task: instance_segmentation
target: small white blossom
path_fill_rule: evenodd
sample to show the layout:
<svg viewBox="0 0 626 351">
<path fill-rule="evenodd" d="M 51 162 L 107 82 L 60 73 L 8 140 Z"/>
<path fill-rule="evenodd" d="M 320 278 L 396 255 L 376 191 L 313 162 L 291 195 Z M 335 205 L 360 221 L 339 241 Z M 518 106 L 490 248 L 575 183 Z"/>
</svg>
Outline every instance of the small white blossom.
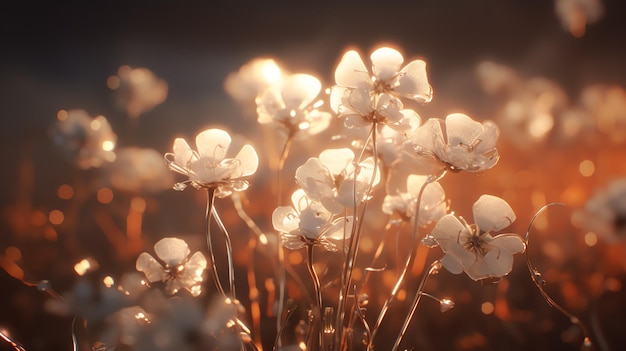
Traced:
<svg viewBox="0 0 626 351">
<path fill-rule="evenodd" d="M 163 238 L 154 245 L 154 249 L 157 256 L 166 266 L 161 265 L 153 256 L 145 252 L 141 253 L 137 259 L 136 264 L 136 269 L 144 273 L 149 282 L 156 282 L 161 281 L 165 283 L 165 291 L 169 294 L 175 294 L 182 288 L 187 290 L 194 296 L 198 296 L 201 292 L 201 284 L 203 280 L 203 273 L 207 265 L 207 261 L 203 254 L 199 251 L 190 256 L 190 251 L 188 245 L 184 240 L 177 238 Z"/>
<path fill-rule="evenodd" d="M 168 83 L 154 74 L 151 70 L 141 67 L 135 68 L 125 65 L 119 68 L 116 76 L 111 77 L 107 80 L 109 88 L 118 91 L 118 102 L 126 111 L 130 118 L 137 118 L 142 114 L 149 111 L 166 100 L 168 92 Z"/>
<path fill-rule="evenodd" d="M 346 147 L 341 149 L 328 149 L 321 152 L 318 158 L 311 158 L 296 170 L 296 181 L 305 192 L 310 199 L 321 202 L 327 209 L 334 213 L 341 213 L 346 207 L 350 208 L 354 207 L 355 191 L 356 187 L 356 201 L 357 206 L 369 196 L 368 191 L 371 182 L 373 187 L 380 182 L 380 171 L 374 168 L 374 159 L 370 156 L 358 164 L 358 171 L 354 164 L 355 153 Z"/>
<path fill-rule="evenodd" d="M 399 193 L 398 195 L 387 195 L 384 200 L 382 207 L 383 212 L 389 214 L 398 214 L 402 218 L 406 220 L 413 220 L 416 212 L 416 203 L 420 203 L 418 222 L 418 226 L 426 226 L 436 221 L 447 213 L 447 204 L 445 201 L 445 195 L 443 187 L 436 181 L 426 185 L 420 199 L 418 199 L 418 195 L 428 180 L 428 176 L 418 175 L 409 175 L 407 178 L 407 191 Z"/>
<path fill-rule="evenodd" d="M 320 245 L 330 251 L 334 251 L 338 250 L 336 243 L 350 237 L 351 221 L 353 217 L 344 217 L 334 218 L 333 214 L 329 211 L 320 203 L 311 200 L 302 189 L 298 189 L 291 196 L 292 206 L 283 206 L 276 208 L 272 215 L 272 220 L 274 229 L 281 233 L 284 246 L 290 249 L 298 249 L 303 247 L 307 244 Z"/>
<path fill-rule="evenodd" d="M 415 134 L 412 139 L 415 150 L 418 154 L 431 154 L 444 163 L 447 169 L 454 171 L 480 172 L 492 168 L 497 163 L 499 156 L 496 144 L 499 134 L 498 127 L 492 121 L 486 121 L 482 123 L 475 121 L 465 114 L 457 113 L 448 115 L 444 121 L 437 119 L 429 119 Z"/>
<path fill-rule="evenodd" d="M 258 122 L 262 124 L 277 124 L 290 136 L 300 136 L 317 134 L 325 130 L 330 125 L 331 114 L 317 109 L 321 104 L 322 100 L 315 101 L 322 88 L 320 81 L 316 77 L 306 74 L 294 74 L 269 86 L 256 98 L 258 118 Z"/>
<path fill-rule="evenodd" d="M 195 188 L 212 188 L 216 190 L 216 196 L 223 197 L 230 195 L 234 191 L 241 191 L 247 189 L 249 183 L 243 178 L 255 173 L 258 167 L 258 156 L 254 148 L 250 145 L 244 145 L 235 158 L 226 158 L 231 141 L 231 137 L 226 131 L 218 129 L 209 129 L 197 134 L 196 143 L 197 150 L 193 150 L 184 139 L 180 138 L 175 139 L 173 147 L 174 153 L 165 154 L 166 160 L 171 170 L 189 176 L 189 181 Z M 176 184 L 175 189 L 180 190 L 184 189 L 186 182 Z"/>
<path fill-rule="evenodd" d="M 464 272 L 473 280 L 503 277 L 511 271 L 513 262 L 513 255 L 525 251 L 525 243 L 519 235 L 513 233 L 509 234 L 491 235 L 509 226 L 515 219 L 515 215 L 509 204 L 501 198 L 489 195 L 483 195 L 473 204 L 474 225 L 467 224 L 464 219 L 448 213 L 438 221 L 431 234 L 437 241 L 445 254 L 441 261 L 442 265 L 452 273 L 457 274 Z"/>
</svg>

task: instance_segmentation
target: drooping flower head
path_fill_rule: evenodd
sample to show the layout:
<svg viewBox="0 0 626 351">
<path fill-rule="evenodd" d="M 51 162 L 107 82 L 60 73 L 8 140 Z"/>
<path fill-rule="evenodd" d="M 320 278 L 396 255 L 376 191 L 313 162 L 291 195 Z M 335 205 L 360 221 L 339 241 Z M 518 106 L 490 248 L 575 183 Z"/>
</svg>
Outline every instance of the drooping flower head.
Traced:
<svg viewBox="0 0 626 351">
<path fill-rule="evenodd" d="M 373 121 L 400 128 L 403 116 L 399 111 L 404 108 L 401 98 L 414 100 L 420 103 L 429 102 L 432 98 L 432 90 L 426 75 L 426 63 L 422 60 L 413 60 L 401 69 L 404 60 L 403 55 L 393 48 L 383 47 L 376 50 L 371 54 L 372 68 L 371 73 L 366 67 L 358 52 L 351 50 L 345 53 L 337 67 L 335 73 L 336 86 L 331 90 L 331 108 L 341 116 L 346 118 L 345 123 L 347 127 L 358 127 L 370 125 Z"/>
<path fill-rule="evenodd" d="M 513 255 L 525 251 L 525 243 L 519 235 L 513 233 L 493 235 L 511 224 L 516 218 L 512 209 L 506 201 L 498 197 L 490 195 L 482 195 L 473 205 L 474 224 L 470 225 L 466 223 L 464 219 L 453 214 L 448 214 L 442 217 L 433 228 L 432 235 L 445 254 L 441 261 L 442 265 L 452 273 L 457 274 L 464 272 L 473 280 L 504 277 L 512 270 Z"/>
<path fill-rule="evenodd" d="M 394 195 L 387 195 L 384 200 L 382 207 L 383 212 L 389 214 L 397 214 L 404 220 L 415 220 L 416 206 L 418 202 L 420 206 L 418 217 L 418 225 L 421 227 L 426 226 L 436 221 L 446 214 L 448 206 L 445 200 L 445 195 L 443 187 L 436 181 L 427 184 L 428 176 L 416 175 L 411 174 L 407 178 L 407 191 Z M 422 189 L 425 185 L 421 198 L 418 198 Z"/>
<path fill-rule="evenodd" d="M 136 269 L 144 273 L 149 282 L 156 282 L 161 281 L 165 283 L 165 292 L 172 295 L 177 293 L 181 289 L 186 289 L 194 296 L 198 296 L 201 292 L 201 284 L 203 280 L 203 273 L 207 265 L 207 261 L 204 255 L 199 251 L 190 256 L 190 251 L 187 244 L 184 240 L 177 238 L 171 237 L 161 239 L 154 245 L 154 249 L 157 256 L 165 265 L 161 265 L 154 257 L 146 252 L 141 253 L 137 259 L 136 264 Z"/>
<path fill-rule="evenodd" d="M 315 135 L 325 130 L 330 122 L 331 114 L 317 109 L 324 101 L 316 100 L 322 88 L 320 81 L 316 77 L 306 74 L 294 74 L 267 87 L 256 99 L 258 118 L 260 124 L 277 124 L 287 135 L 292 136 Z"/>
<path fill-rule="evenodd" d="M 272 215 L 272 220 L 274 228 L 281 233 L 282 240 L 284 246 L 290 249 L 299 249 L 307 244 L 320 245 L 330 251 L 338 251 L 337 243 L 346 238 L 350 238 L 350 230 L 352 217 L 340 217 L 334 218 L 334 215 L 324 207 L 321 203 L 311 200 L 302 189 L 298 189 L 291 196 L 292 206 L 283 206 L 276 208 Z"/>
<path fill-rule="evenodd" d="M 175 190 L 183 190 L 189 182 L 196 188 L 212 188 L 216 190 L 216 196 L 223 197 L 230 195 L 234 191 L 241 191 L 247 189 L 248 183 L 244 178 L 255 173 L 258 167 L 258 156 L 254 148 L 249 144 L 244 145 L 235 158 L 226 158 L 231 141 L 231 137 L 226 131 L 218 129 L 209 129 L 197 134 L 196 143 L 197 150 L 193 150 L 184 139 L 180 138 L 175 139 L 173 147 L 174 153 L 169 153 L 164 156 L 171 170 L 188 176 L 189 180 L 175 185 Z"/>
<path fill-rule="evenodd" d="M 358 205 L 369 196 L 368 191 L 369 187 L 377 185 L 380 180 L 380 173 L 374 166 L 374 160 L 371 156 L 360 162 L 356 168 L 354 162 L 355 155 L 351 149 L 342 148 L 340 149 L 328 149 L 321 152 L 318 158 L 311 158 L 296 170 L 296 181 L 311 200 L 320 202 L 330 211 L 334 213 L 341 213 L 346 207 L 353 208 L 355 199 Z"/>
<path fill-rule="evenodd" d="M 447 115 L 445 121 L 438 119 L 429 119 L 415 134 L 412 139 L 415 150 L 421 154 L 431 154 L 444 163 L 446 168 L 451 171 L 457 171 L 480 172 L 492 168 L 497 163 L 499 156 L 496 144 L 499 134 L 498 127 L 492 121 L 477 122 L 467 115 L 459 113 Z"/>
</svg>

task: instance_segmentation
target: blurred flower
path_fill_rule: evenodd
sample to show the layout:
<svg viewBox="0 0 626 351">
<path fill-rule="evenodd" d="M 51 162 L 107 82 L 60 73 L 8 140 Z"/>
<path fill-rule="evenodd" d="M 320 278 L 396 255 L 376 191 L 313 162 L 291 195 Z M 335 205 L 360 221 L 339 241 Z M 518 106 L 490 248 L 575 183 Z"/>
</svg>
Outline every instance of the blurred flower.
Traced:
<svg viewBox="0 0 626 351">
<path fill-rule="evenodd" d="M 298 189 L 291 196 L 293 206 L 283 206 L 276 208 L 272 215 L 272 220 L 274 228 L 281 233 L 284 246 L 290 249 L 298 249 L 303 247 L 307 244 L 319 245 L 330 251 L 337 251 L 338 249 L 336 242 L 340 242 L 345 238 L 350 236 L 351 223 L 352 217 L 340 217 L 333 220 L 333 214 L 329 211 L 320 203 L 311 200 L 302 189 Z"/>
<path fill-rule="evenodd" d="M 126 110 L 129 117 L 136 118 L 165 101 L 168 93 L 168 84 L 163 80 L 156 76 L 153 72 L 146 68 L 133 68 L 127 65 L 119 67 L 117 76 L 110 76 L 107 82 L 110 89 L 118 91 L 118 98 L 119 102 Z"/>
<path fill-rule="evenodd" d="M 359 163 L 355 169 L 353 151 L 347 148 L 340 149 L 328 149 L 321 152 L 318 158 L 310 158 L 296 170 L 296 181 L 311 200 L 319 201 L 329 210 L 334 213 L 341 213 L 346 207 L 353 208 L 355 199 L 357 206 L 369 196 L 368 191 L 371 182 L 372 187 L 378 184 L 380 180 L 380 171 L 374 168 L 374 160 L 371 156 Z"/>
<path fill-rule="evenodd" d="M 609 243 L 615 243 L 620 242 L 626 239 L 626 178 L 622 177 L 614 180 L 608 184 L 605 188 L 599 190 L 589 199 L 585 205 L 583 213 L 583 224 L 586 230 L 594 232 Z"/>
<path fill-rule="evenodd" d="M 331 114 L 317 109 L 323 103 L 322 99 L 314 103 L 321 90 L 321 83 L 316 77 L 306 74 L 294 74 L 267 87 L 256 99 L 258 118 L 260 124 L 277 124 L 288 136 L 301 136 L 318 134 L 326 129 L 330 125 Z"/>
<path fill-rule="evenodd" d="M 415 111 L 409 109 L 405 109 L 400 111 L 404 116 L 402 123 L 406 125 L 399 131 L 387 125 L 381 126 L 377 140 L 377 150 L 379 156 L 388 167 L 391 167 L 398 159 L 402 150 L 402 146 L 405 141 L 409 139 L 421 124 L 421 119 Z"/>
<path fill-rule="evenodd" d="M 138 192 L 144 191 L 151 192 L 155 192 L 169 188 L 175 179 L 164 163 L 162 154 L 153 149 L 145 148 L 128 147 L 118 150 L 116 160 L 108 167 L 110 174 L 111 185 L 115 188 L 123 191 Z"/>
<path fill-rule="evenodd" d="M 227 132 L 219 129 L 208 129 L 198 134 L 196 138 L 197 151 L 191 149 L 187 142 L 181 138 L 175 139 L 173 149 L 174 153 L 169 153 L 165 155 L 169 168 L 174 171 L 188 176 L 189 180 L 175 185 L 175 190 L 183 190 L 189 182 L 196 188 L 215 188 L 217 197 L 224 197 L 229 195 L 234 191 L 241 191 L 247 189 L 249 183 L 242 178 L 254 174 L 258 166 L 258 157 L 254 148 L 250 145 L 244 145 L 235 158 L 225 158 L 231 143 L 231 137 Z"/>
<path fill-rule="evenodd" d="M 335 71 L 336 86 L 332 88 L 330 100 L 332 109 L 341 117 L 345 117 L 345 123 L 348 128 L 368 126 L 373 122 L 387 124 L 395 128 L 403 128 L 401 121 L 403 116 L 399 111 L 404 108 L 400 98 L 406 98 L 422 103 L 429 102 L 432 98 L 432 90 L 426 75 L 426 63 L 421 60 L 413 60 L 401 69 L 404 59 L 397 50 L 385 47 L 378 49 L 371 54 L 372 70 L 371 75 L 357 51 L 351 50 L 345 53 Z"/>
<path fill-rule="evenodd" d="M 383 212 L 389 214 L 398 214 L 404 220 L 413 220 L 416 212 L 416 205 L 419 201 L 420 207 L 418 216 L 418 226 L 426 226 L 438 220 L 447 213 L 447 204 L 445 201 L 445 195 L 444 190 L 440 183 L 435 181 L 430 183 L 425 186 L 422 196 L 418 200 L 418 196 L 422 188 L 426 183 L 428 176 L 418 175 L 409 175 L 406 181 L 407 185 L 407 192 L 403 192 L 396 195 L 387 195 L 384 199 L 382 207 Z"/>
<path fill-rule="evenodd" d="M 499 135 L 498 127 L 491 121 L 478 122 L 473 120 L 467 115 L 459 113 L 447 115 L 445 121 L 431 118 L 415 133 L 412 140 L 416 152 L 420 154 L 432 154 L 445 164 L 447 169 L 454 171 L 480 172 L 492 168 L 497 162 L 499 158 L 498 151 L 495 145 Z"/>
<path fill-rule="evenodd" d="M 165 268 L 152 256 L 145 252 L 141 253 L 137 259 L 136 264 L 136 269 L 144 273 L 149 282 L 163 281 L 165 284 L 165 291 L 169 294 L 175 294 L 182 288 L 186 289 L 194 296 L 198 296 L 201 292 L 201 283 L 203 280 L 203 273 L 207 265 L 207 261 L 203 254 L 198 251 L 189 257 L 190 251 L 187 244 L 184 240 L 177 238 L 163 238 L 154 245 L 154 249 L 157 257 L 165 263 Z"/>
<path fill-rule="evenodd" d="M 561 21 L 563 28 L 570 32 L 573 36 L 578 38 L 583 36 L 585 33 L 587 25 L 594 23 L 601 19 L 604 14 L 604 8 L 602 0 L 555 0 L 555 12 Z"/>
<path fill-rule="evenodd" d="M 140 335 L 149 325 L 152 317 L 144 309 L 139 306 L 131 306 L 119 310 L 107 318 L 109 327 L 104 330 L 103 334 L 99 338 L 99 342 L 104 344 L 107 347 L 113 347 L 113 345 L 123 345 L 126 347 L 132 347 L 137 343 Z"/>
<path fill-rule="evenodd" d="M 495 196 L 483 195 L 473 204 L 474 224 L 468 225 L 462 217 L 457 217 L 453 214 L 447 214 L 439 220 L 432 231 L 432 235 L 439 244 L 445 254 L 441 261 L 442 265 L 452 273 L 459 274 L 464 271 L 473 280 L 505 276 L 511 271 L 513 262 L 513 254 L 520 253 L 525 250 L 525 243 L 518 234 L 503 234 L 492 236 L 492 234 L 509 226 L 516 218 L 514 212 L 506 201 Z"/>
<path fill-rule="evenodd" d="M 255 58 L 242 65 L 237 72 L 230 73 L 225 80 L 224 87 L 227 93 L 235 100 L 241 103 L 253 103 L 255 98 L 269 86 L 279 82 L 286 73 L 278 65 L 273 59 L 265 58 Z"/>
<path fill-rule="evenodd" d="M 117 137 L 113 132 L 109 123 L 104 116 L 99 116 L 92 118 L 83 110 L 60 110 L 57 115 L 57 121 L 50 131 L 53 142 L 63 151 L 67 158 L 75 162 L 78 167 L 84 169 L 101 167 L 106 162 L 110 162 L 114 161 L 116 156 L 114 150 Z"/>
<path fill-rule="evenodd" d="M 626 141 L 626 90 L 620 86 L 612 85 L 605 85 L 597 84 L 585 88 L 581 94 L 581 104 L 587 110 L 594 121 L 599 131 L 608 135 L 611 141 L 615 143 L 620 143 Z"/>
</svg>

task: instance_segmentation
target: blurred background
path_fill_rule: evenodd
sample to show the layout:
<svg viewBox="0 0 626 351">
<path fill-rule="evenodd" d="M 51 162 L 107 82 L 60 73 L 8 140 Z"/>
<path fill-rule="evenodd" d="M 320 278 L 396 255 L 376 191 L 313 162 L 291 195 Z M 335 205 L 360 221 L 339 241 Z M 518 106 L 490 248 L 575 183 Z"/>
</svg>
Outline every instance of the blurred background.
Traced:
<svg viewBox="0 0 626 351">
<path fill-rule="evenodd" d="M 417 110 L 424 119 L 461 111 L 479 120 L 493 119 L 501 126 L 500 164 L 484 174 L 454 174 L 442 182 L 455 211 L 471 219 L 471 204 L 484 192 L 504 197 L 518 214 L 512 231 L 523 234 L 533 214 L 544 204 L 560 200 L 567 206 L 550 209 L 539 221 L 528 251 L 544 275 L 555 298 L 587 321 L 601 337 L 600 348 L 618 350 L 626 347 L 625 257 L 623 241 L 609 242 L 585 226 L 584 204 L 613 179 L 626 176 L 626 44 L 626 3 L 618 0 L 432 1 L 324 1 L 202 2 L 164 1 L 49 3 L 15 2 L 1 12 L 0 90 L 2 94 L 0 144 L 6 155 L 1 179 L 0 264 L 0 329 L 29 350 L 70 350 L 70 317 L 50 314 L 44 306 L 48 297 L 22 281 L 49 280 L 58 293 L 70 291 L 77 278 L 73 265 L 87 257 L 95 259 L 101 271 L 114 276 L 133 269 L 135 257 L 161 237 L 175 235 L 188 238 L 193 251 L 203 248 L 203 242 L 192 235 L 203 231 L 203 200 L 192 188 L 182 193 L 170 190 L 173 179 L 144 186 L 127 185 L 136 174 L 118 174 L 115 168 L 76 165 L 74 148 L 54 130 L 55 123 L 72 110 L 81 109 L 90 117 L 105 116 L 115 137 L 115 148 L 152 148 L 159 156 L 170 151 L 174 137 L 192 138 L 202 129 L 216 125 L 243 136 L 261 150 L 266 134 L 258 128 L 253 107 L 236 101 L 224 90 L 225 77 L 256 57 L 272 58 L 286 70 L 317 75 L 326 87 L 333 84 L 334 68 L 347 48 L 357 49 L 365 59 L 379 45 L 392 45 L 409 59 L 425 59 L 435 99 Z M 474 283 L 464 276 L 438 275 L 430 289 L 457 301 L 457 308 L 443 315 L 427 303 L 414 322 L 406 344 L 421 350 L 577 350 L 580 344 L 578 330 L 542 300 L 530 279 L 520 256 L 510 276 L 498 285 Z M 140 111 L 129 109 L 129 95 L 121 88 L 126 66 L 146 68 L 167 85 L 150 107 Z M 252 183 L 271 182 L 272 175 L 260 173 Z M 128 156 L 131 160 L 155 160 L 152 154 Z M 251 208 L 252 214 L 262 217 L 268 209 Z M 301 150 L 315 150 L 313 143 L 301 142 Z M 439 257 L 440 252 L 433 250 L 420 261 Z M 249 192 L 251 203 L 265 191 Z M 266 164 L 278 145 L 261 159 Z M 285 170 L 291 172 L 299 163 L 295 159 Z M 400 312 L 390 327 L 402 323 Z M 12 349 L 0 339 L 0 349 Z M 245 256 L 237 264 L 246 266 Z"/>
</svg>

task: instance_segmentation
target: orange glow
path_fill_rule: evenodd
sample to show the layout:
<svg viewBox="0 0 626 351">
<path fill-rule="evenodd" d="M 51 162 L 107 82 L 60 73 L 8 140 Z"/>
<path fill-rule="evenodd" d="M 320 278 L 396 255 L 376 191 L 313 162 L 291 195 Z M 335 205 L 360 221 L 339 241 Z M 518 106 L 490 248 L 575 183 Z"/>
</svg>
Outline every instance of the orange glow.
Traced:
<svg viewBox="0 0 626 351">
<path fill-rule="evenodd" d="M 587 177 L 591 177 L 595 172 L 595 167 L 594 163 L 590 160 L 583 160 L 579 165 L 579 171 L 582 176 Z"/>
<path fill-rule="evenodd" d="M 589 232 L 585 234 L 584 238 L 585 244 L 591 247 L 595 246 L 597 244 L 598 240 L 597 235 L 593 232 Z"/>
<path fill-rule="evenodd" d="M 486 315 L 489 315 L 493 313 L 495 308 L 494 307 L 493 303 L 489 302 L 483 302 L 481 306 L 481 312 Z"/>
<path fill-rule="evenodd" d="M 48 218 L 51 224 L 58 225 L 62 224 L 64 220 L 64 215 L 62 211 L 58 210 L 54 210 L 50 211 Z"/>
<path fill-rule="evenodd" d="M 113 198 L 113 193 L 111 189 L 107 188 L 102 188 L 98 190 L 97 195 L 97 199 L 100 203 L 104 204 L 108 204 L 112 202 Z"/>
<path fill-rule="evenodd" d="M 59 198 L 64 200 L 68 200 L 72 198 L 74 194 L 74 190 L 73 190 L 72 186 L 71 186 L 67 184 L 62 184 L 58 189 L 57 193 Z"/>
<path fill-rule="evenodd" d="M 121 84 L 121 81 L 119 77 L 117 76 L 111 76 L 107 78 L 107 82 L 106 83 L 108 88 L 112 90 L 115 90 L 119 88 Z"/>
<path fill-rule="evenodd" d="M 65 110 L 59 110 L 57 113 L 57 119 L 60 121 L 64 121 L 66 120 L 68 116 L 68 112 Z"/>
<path fill-rule="evenodd" d="M 289 253 L 288 258 L 289 263 L 292 265 L 297 265 L 303 262 L 303 257 L 301 253 L 297 251 L 296 251 Z"/>
</svg>

